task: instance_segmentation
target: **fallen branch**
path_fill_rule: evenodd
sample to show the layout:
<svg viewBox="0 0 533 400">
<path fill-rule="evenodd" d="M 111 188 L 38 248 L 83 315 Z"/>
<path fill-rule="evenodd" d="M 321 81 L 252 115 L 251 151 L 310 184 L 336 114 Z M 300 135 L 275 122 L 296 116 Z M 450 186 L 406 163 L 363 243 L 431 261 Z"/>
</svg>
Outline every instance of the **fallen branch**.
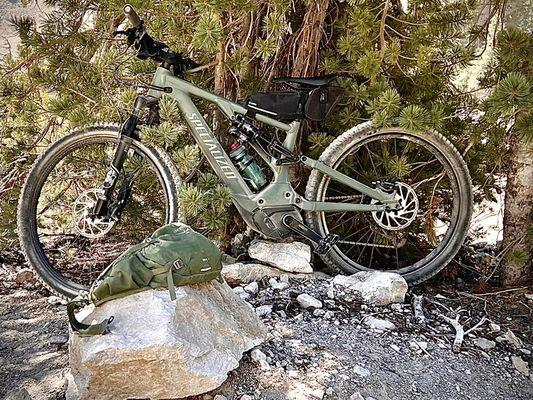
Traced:
<svg viewBox="0 0 533 400">
<path fill-rule="evenodd" d="M 471 328 L 464 332 L 464 335 L 468 335 L 467 334 L 476 330 L 484 323 L 488 320 L 487 319 L 484 315 L 479 322 Z"/>
<path fill-rule="evenodd" d="M 452 347 L 452 351 L 455 353 L 459 353 L 464 339 L 464 331 L 463 327 L 459 322 L 460 315 L 457 315 L 455 319 L 450 318 L 444 315 L 440 314 L 439 317 L 444 321 L 451 325 L 455 329 L 456 333 L 454 341 Z"/>
<path fill-rule="evenodd" d="M 424 327 L 428 326 L 427 325 L 426 318 L 425 316 L 422 301 L 423 303 L 423 296 L 415 295 L 413 297 L 412 305 L 414 313 L 415 321 L 420 325 Z"/>
</svg>

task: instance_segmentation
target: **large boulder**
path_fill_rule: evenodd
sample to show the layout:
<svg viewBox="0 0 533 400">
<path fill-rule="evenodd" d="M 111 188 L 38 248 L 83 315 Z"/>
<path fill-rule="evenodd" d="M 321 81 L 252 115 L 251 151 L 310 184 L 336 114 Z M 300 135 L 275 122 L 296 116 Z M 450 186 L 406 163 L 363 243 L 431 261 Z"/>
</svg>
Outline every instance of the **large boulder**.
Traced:
<svg viewBox="0 0 533 400">
<path fill-rule="evenodd" d="M 245 303 L 225 284 L 215 281 L 209 283 L 176 289 L 177 300 L 172 301 L 167 291 L 151 290 L 107 302 L 98 307 L 88 306 L 76 316 L 86 322 L 100 321 L 112 315 L 116 317 L 111 325 L 111 332 L 101 336 L 83 337 L 70 333 L 70 360 L 71 372 L 68 377 L 67 399 L 109 399 L 142 398 L 158 399 L 179 398 L 200 394 L 215 389 L 224 382 L 229 371 L 236 369 L 243 353 L 265 341 L 267 334 L 266 328 L 250 307 Z"/>
<path fill-rule="evenodd" d="M 309 245 L 300 242 L 282 243 L 277 243 L 260 240 L 252 242 L 248 250 L 249 255 L 254 259 L 261 261 L 287 272 L 296 273 L 312 273 L 313 269 L 310 263 L 311 259 L 311 250 Z"/>
<path fill-rule="evenodd" d="M 336 275 L 333 280 L 333 285 L 337 285 L 357 293 L 365 303 L 373 304 L 382 306 L 394 303 L 400 303 L 404 302 L 405 296 L 408 286 L 404 278 L 398 274 L 389 272 L 373 271 L 362 271 L 349 276 L 343 275 Z"/>
</svg>

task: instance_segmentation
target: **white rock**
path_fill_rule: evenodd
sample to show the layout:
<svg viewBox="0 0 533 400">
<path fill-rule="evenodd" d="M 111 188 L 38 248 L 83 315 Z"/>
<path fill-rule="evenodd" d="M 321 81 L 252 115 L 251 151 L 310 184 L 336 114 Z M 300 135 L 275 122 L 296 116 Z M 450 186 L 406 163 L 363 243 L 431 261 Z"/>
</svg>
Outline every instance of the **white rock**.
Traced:
<svg viewBox="0 0 533 400">
<path fill-rule="evenodd" d="M 311 250 L 309 245 L 300 242 L 284 243 L 276 243 L 259 240 L 251 244 L 248 251 L 250 257 L 274 266 L 285 271 L 295 273 L 312 273 L 313 271 L 310 263 L 311 257 Z"/>
<path fill-rule="evenodd" d="M 281 280 L 278 282 L 276 278 L 270 278 L 269 281 L 269 286 L 273 288 L 271 289 L 278 290 L 283 290 L 289 287 L 289 283 Z"/>
<path fill-rule="evenodd" d="M 369 316 L 364 319 L 363 323 L 367 326 L 374 329 L 385 330 L 390 330 L 388 331 L 396 330 L 396 328 L 395 324 L 390 321 L 384 319 L 380 319 L 372 316 Z"/>
<path fill-rule="evenodd" d="M 213 400 L 228 400 L 226 396 L 218 394 L 214 396 Z"/>
<path fill-rule="evenodd" d="M 354 373 L 355 373 L 360 376 L 365 378 L 371 375 L 371 372 L 367 369 L 361 366 L 357 365 L 353 368 Z"/>
<path fill-rule="evenodd" d="M 523 295 L 526 296 L 524 297 L 530 301 L 533 301 L 533 293 L 527 293 Z"/>
<path fill-rule="evenodd" d="M 349 400 L 365 400 L 363 396 L 362 396 L 360 392 L 356 392 L 354 393 L 350 396 Z"/>
<path fill-rule="evenodd" d="M 215 280 L 209 283 L 187 287 L 176 288 L 177 301 L 170 300 L 168 291 L 150 290 L 107 302 L 98 307 L 85 307 L 77 316 L 86 323 L 101 320 L 112 315 L 116 318 L 111 325 L 111 333 L 99 336 L 83 337 L 71 333 L 69 347 L 71 373 L 68 378 L 67 399 L 94 399 L 145 398 L 157 399 L 178 398 L 197 395 L 215 389 L 226 380 L 228 372 L 238 367 L 242 354 L 263 342 L 267 335 L 266 328 L 249 307 L 226 285 Z"/>
<path fill-rule="evenodd" d="M 488 350 L 493 349 L 496 345 L 497 344 L 493 341 L 485 338 L 477 338 L 473 340 L 473 341 L 476 347 L 480 348 L 482 350 Z"/>
<path fill-rule="evenodd" d="M 520 356 L 511 356 L 511 361 L 515 369 L 519 372 L 526 376 L 529 376 L 530 371 L 529 373 L 528 363 L 523 360 Z"/>
<path fill-rule="evenodd" d="M 222 272 L 221 271 L 223 277 L 230 286 L 241 285 L 271 277 L 277 277 L 285 272 L 273 267 L 260 264 L 252 264 L 236 263 L 232 264 L 223 265 Z"/>
<path fill-rule="evenodd" d="M 500 343 L 503 342 L 507 342 L 517 349 L 523 346 L 523 344 L 521 340 L 510 330 L 507 331 L 507 332 L 502 335 L 498 336 L 495 340 Z"/>
<path fill-rule="evenodd" d="M 250 396 L 245 394 L 246 395 L 241 396 L 240 399 L 241 400 L 252 400 L 254 399 Z"/>
<path fill-rule="evenodd" d="M 252 294 L 256 294 L 258 291 L 259 287 L 257 282 L 255 281 L 244 286 L 244 290 L 248 293 Z"/>
<path fill-rule="evenodd" d="M 491 322 L 490 324 L 489 322 L 489 327 L 492 332 L 500 332 L 501 328 L 500 325 Z"/>
<path fill-rule="evenodd" d="M 398 274 L 389 272 L 371 271 L 362 271 L 349 276 L 341 275 L 337 275 L 333 280 L 333 284 L 345 287 L 358 293 L 362 298 L 364 302 L 377 305 L 388 305 L 392 303 L 400 303 L 404 301 L 408 286 L 404 278 Z"/>
<path fill-rule="evenodd" d="M 269 315 L 272 311 L 272 305 L 264 305 L 257 307 L 255 310 L 255 312 L 258 317 L 264 317 Z"/>
<path fill-rule="evenodd" d="M 240 286 L 237 286 L 233 288 L 232 291 L 239 296 L 242 300 L 246 300 L 250 299 L 250 295 L 244 288 Z"/>
<path fill-rule="evenodd" d="M 267 356 L 261 350 L 256 348 L 252 350 L 250 355 L 252 360 L 259 365 L 262 370 L 270 370 L 270 366 L 267 360 Z"/>
<path fill-rule="evenodd" d="M 401 350 L 400 347 L 394 344 L 390 344 L 389 346 L 395 351 L 398 353 L 400 353 Z"/>
<path fill-rule="evenodd" d="M 296 299 L 302 308 L 306 308 L 304 309 L 311 308 L 322 308 L 322 302 L 319 300 L 308 294 L 303 293 L 303 294 L 298 295 Z"/>
</svg>

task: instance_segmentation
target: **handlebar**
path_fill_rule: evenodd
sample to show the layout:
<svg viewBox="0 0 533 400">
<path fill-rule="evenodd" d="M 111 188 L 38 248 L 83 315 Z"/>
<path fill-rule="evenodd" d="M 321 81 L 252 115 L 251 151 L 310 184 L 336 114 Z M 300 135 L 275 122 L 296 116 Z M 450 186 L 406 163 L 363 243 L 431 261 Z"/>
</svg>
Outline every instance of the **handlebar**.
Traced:
<svg viewBox="0 0 533 400">
<path fill-rule="evenodd" d="M 185 71 L 198 67 L 199 65 L 190 59 L 183 57 L 181 53 L 176 53 L 170 50 L 167 45 L 154 39 L 147 33 L 142 21 L 131 5 L 127 3 L 123 10 L 133 27 L 123 31 L 116 31 L 114 35 L 121 34 L 127 36 L 128 45 L 133 45 L 137 52 L 137 57 L 141 59 L 151 59 L 161 63 L 161 66 L 168 69 L 172 69 L 174 74 L 181 77 Z"/>
<path fill-rule="evenodd" d="M 126 4 L 123 9 L 126 16 L 134 28 L 139 27 L 142 23 L 142 21 L 134 9 L 132 5 L 128 4 Z"/>
</svg>

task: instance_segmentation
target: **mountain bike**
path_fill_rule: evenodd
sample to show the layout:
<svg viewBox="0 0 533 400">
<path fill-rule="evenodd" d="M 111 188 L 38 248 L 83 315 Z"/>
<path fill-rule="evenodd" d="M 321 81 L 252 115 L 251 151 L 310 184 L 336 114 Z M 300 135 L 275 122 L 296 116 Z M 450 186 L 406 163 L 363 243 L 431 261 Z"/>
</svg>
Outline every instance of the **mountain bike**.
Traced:
<svg viewBox="0 0 533 400">
<path fill-rule="evenodd" d="M 73 297 L 86 287 L 107 264 L 130 245 L 142 240 L 157 227 L 180 218 L 178 199 L 180 176 L 170 156 L 161 147 L 144 145 L 139 129 L 144 124 L 153 124 L 162 95 L 169 96 L 177 102 L 196 144 L 216 175 L 231 190 L 233 203 L 249 228 L 272 240 L 285 240 L 296 237 L 310 241 L 314 250 L 332 270 L 349 274 L 369 270 L 396 271 L 412 284 L 428 279 L 447 265 L 457 253 L 466 236 L 472 211 L 472 192 L 470 176 L 464 160 L 448 140 L 436 131 L 418 132 L 397 128 L 379 128 L 368 122 L 352 128 L 335 139 L 317 160 L 294 150 L 303 119 L 322 121 L 335 105 L 339 94 L 334 75 L 306 78 L 282 77 L 274 80 L 289 87 L 286 91 L 254 93 L 243 103 L 233 102 L 194 85 L 186 79 L 185 72 L 199 65 L 150 37 L 143 23 L 131 6 L 123 8 L 132 26 L 123 32 L 141 59 L 154 59 L 159 65 L 146 92 L 136 98 L 131 114 L 122 125 L 102 124 L 74 131 L 51 145 L 35 162 L 25 182 L 19 202 L 18 225 L 21 244 L 27 258 L 46 286 L 62 296 Z M 230 124 L 229 133 L 236 139 L 228 153 L 207 124 L 191 97 L 215 104 Z M 311 170 L 305 193 L 298 193 L 290 182 L 289 171 L 292 166 L 302 166 Z M 265 125 L 284 135 L 283 141 L 262 131 Z"/>
</svg>

